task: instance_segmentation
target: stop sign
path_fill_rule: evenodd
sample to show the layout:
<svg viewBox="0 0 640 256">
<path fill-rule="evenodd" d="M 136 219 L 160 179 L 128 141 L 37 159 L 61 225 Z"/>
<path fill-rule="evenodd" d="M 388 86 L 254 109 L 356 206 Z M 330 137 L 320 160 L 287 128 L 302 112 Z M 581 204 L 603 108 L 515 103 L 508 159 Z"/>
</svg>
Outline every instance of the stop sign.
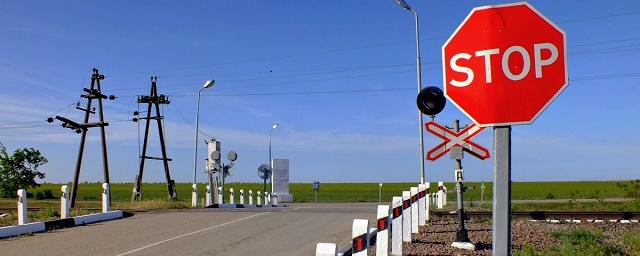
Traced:
<svg viewBox="0 0 640 256">
<path fill-rule="evenodd" d="M 504 5 L 480 7 L 473 9 L 467 17 L 443 46 L 442 50 L 443 58 L 444 88 L 446 97 L 476 123 L 481 126 L 494 126 L 532 123 L 567 85 L 568 79 L 566 63 L 566 42 L 564 32 L 526 2 Z"/>
</svg>

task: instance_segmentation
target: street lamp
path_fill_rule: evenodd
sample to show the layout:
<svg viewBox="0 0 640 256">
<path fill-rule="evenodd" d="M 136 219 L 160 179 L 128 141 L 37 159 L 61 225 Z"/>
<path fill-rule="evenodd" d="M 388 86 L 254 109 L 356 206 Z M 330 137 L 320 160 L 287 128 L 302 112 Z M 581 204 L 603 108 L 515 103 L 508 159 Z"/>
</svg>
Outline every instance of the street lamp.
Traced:
<svg viewBox="0 0 640 256">
<path fill-rule="evenodd" d="M 279 128 L 279 124 L 277 121 L 274 125 L 273 123 L 271 130 L 270 128 L 269 137 L 269 166 L 271 167 L 271 171 L 273 172 L 272 157 L 272 133 L 278 126 Z M 266 178 L 264 181 L 264 191 L 266 191 Z M 271 182 L 273 185 L 273 173 L 271 176 Z"/>
<path fill-rule="evenodd" d="M 198 146 L 199 124 L 199 112 L 200 104 L 201 92 L 205 89 L 212 88 L 215 84 L 215 80 L 212 79 L 205 82 L 203 86 L 199 89 L 198 94 L 197 102 L 196 115 L 195 138 L 194 155 L 194 169 L 193 182 L 193 186 L 194 190 L 196 187 L 197 165 L 198 153 L 197 155 L 198 150 Z M 193 199 L 196 200 L 196 201 L 192 202 L 193 207 L 197 206 L 197 200 L 196 198 Z M 193 191 L 196 192 L 198 191 Z"/>
<path fill-rule="evenodd" d="M 419 36 L 419 21 L 417 12 L 403 0 L 394 0 L 398 5 L 414 14 L 415 20 L 416 47 L 416 54 L 417 74 L 418 94 L 422 90 L 421 73 L 421 62 Z M 425 173 L 424 152 L 423 139 L 424 135 L 423 126 L 423 117 L 422 113 L 418 110 L 419 122 L 418 127 L 419 131 L 420 167 L 420 183 L 423 184 L 425 183 Z"/>
</svg>

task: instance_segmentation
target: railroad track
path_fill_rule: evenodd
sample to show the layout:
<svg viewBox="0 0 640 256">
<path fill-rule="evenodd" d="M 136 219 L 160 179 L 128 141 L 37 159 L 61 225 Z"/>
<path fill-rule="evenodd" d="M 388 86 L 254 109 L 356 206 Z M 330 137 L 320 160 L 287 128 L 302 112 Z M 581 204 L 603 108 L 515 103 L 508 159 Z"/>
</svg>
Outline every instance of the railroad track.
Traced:
<svg viewBox="0 0 640 256">
<path fill-rule="evenodd" d="M 512 213 L 513 218 L 530 218 L 535 220 L 556 219 L 577 219 L 581 220 L 594 219 L 614 219 L 621 220 L 640 219 L 640 212 L 615 212 L 593 211 L 578 212 L 574 211 L 517 211 Z M 485 212 L 466 212 L 467 218 L 492 218 L 492 212 L 487 211 Z M 445 217 L 453 217 L 457 216 L 457 212 L 450 212 L 437 211 L 429 213 L 434 216 Z"/>
</svg>

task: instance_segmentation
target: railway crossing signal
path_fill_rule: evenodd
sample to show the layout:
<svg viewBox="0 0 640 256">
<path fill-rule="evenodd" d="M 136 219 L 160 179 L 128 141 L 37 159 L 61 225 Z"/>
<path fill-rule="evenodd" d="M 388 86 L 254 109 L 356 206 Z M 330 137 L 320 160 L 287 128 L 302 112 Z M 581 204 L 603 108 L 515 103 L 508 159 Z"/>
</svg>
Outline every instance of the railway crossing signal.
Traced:
<svg viewBox="0 0 640 256">
<path fill-rule="evenodd" d="M 433 161 L 450 152 L 453 147 L 462 147 L 463 151 L 464 151 L 482 160 L 489 158 L 489 151 L 485 148 L 470 140 L 485 129 L 474 124 L 469 125 L 459 132 L 454 131 L 444 126 L 439 124 L 434 121 L 430 121 L 425 124 L 426 130 L 445 141 L 435 147 L 427 153 L 427 159 Z"/>
</svg>

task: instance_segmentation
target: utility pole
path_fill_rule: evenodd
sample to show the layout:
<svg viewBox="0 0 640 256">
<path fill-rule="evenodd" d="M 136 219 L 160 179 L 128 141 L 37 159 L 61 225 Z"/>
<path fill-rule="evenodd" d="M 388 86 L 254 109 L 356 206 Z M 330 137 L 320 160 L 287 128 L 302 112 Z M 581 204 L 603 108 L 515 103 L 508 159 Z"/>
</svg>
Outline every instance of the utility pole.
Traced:
<svg viewBox="0 0 640 256">
<path fill-rule="evenodd" d="M 106 138 L 105 126 L 110 125 L 104 121 L 104 116 L 102 100 L 105 99 L 114 100 L 117 98 L 113 95 L 107 96 L 103 94 L 102 95 L 100 81 L 105 79 L 105 76 L 99 73 L 98 69 L 94 68 L 91 78 L 91 84 L 90 88 L 82 88 L 85 93 L 80 96 L 87 99 L 87 103 L 85 108 L 81 108 L 79 101 L 75 108 L 84 112 L 84 118 L 82 123 L 76 122 L 64 117 L 59 116 L 55 116 L 55 119 L 62 122 L 62 127 L 71 129 L 81 134 L 81 137 L 75 171 L 70 206 L 71 208 L 75 207 L 75 204 L 77 196 L 77 191 L 79 183 L 79 179 L 88 129 L 91 128 L 99 127 L 101 131 L 101 144 L 103 163 L 103 167 L 104 183 L 109 184 L 109 171 Z M 99 122 L 89 122 L 91 114 L 95 114 L 95 107 L 92 109 L 92 102 L 95 98 L 98 102 L 98 114 Z M 48 118 L 48 122 L 53 122 L 54 118 Z"/>
<path fill-rule="evenodd" d="M 142 200 L 142 189 L 141 189 L 145 163 L 145 159 L 156 160 L 162 160 L 164 168 L 169 198 L 173 200 L 177 200 L 177 193 L 175 189 L 175 181 L 171 179 L 168 162 L 173 160 L 167 156 L 162 119 L 165 119 L 160 110 L 160 105 L 165 104 L 170 104 L 168 97 L 162 94 L 158 95 L 157 88 L 157 77 L 151 77 L 151 87 L 149 96 L 143 95 L 138 96 L 137 103 L 140 104 L 148 104 L 146 113 L 146 117 L 139 117 L 139 112 L 134 112 L 133 122 L 137 122 L 142 119 L 146 120 L 144 140 L 141 155 L 139 156 L 141 160 L 140 162 L 139 173 L 136 177 L 132 198 L 132 200 Z M 160 145 L 162 157 L 154 157 L 146 155 L 147 151 L 151 120 L 155 120 L 157 122 Z M 151 117 L 152 108 L 155 108 L 156 115 Z"/>
</svg>

